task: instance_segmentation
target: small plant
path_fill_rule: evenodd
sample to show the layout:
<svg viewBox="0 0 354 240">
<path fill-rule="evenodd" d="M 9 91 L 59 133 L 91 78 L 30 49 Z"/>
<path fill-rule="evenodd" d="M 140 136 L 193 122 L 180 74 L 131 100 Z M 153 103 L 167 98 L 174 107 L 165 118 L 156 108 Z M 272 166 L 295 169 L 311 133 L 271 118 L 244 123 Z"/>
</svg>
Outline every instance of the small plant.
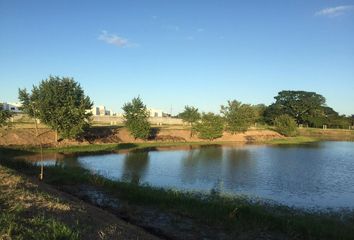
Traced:
<svg viewBox="0 0 354 240">
<path fill-rule="evenodd" d="M 290 116 L 286 114 L 282 115 L 281 115 L 275 118 L 274 123 L 276 131 L 283 135 L 290 137 L 292 137 L 298 135 L 297 123 L 296 123 L 295 119 Z"/>
</svg>

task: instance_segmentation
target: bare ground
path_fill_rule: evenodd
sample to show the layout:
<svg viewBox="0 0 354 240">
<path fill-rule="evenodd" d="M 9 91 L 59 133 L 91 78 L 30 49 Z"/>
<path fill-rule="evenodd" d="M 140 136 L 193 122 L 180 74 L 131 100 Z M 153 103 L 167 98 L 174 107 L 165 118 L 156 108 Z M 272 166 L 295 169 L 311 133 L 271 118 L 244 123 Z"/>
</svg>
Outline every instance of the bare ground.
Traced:
<svg viewBox="0 0 354 240">
<path fill-rule="evenodd" d="M 59 144 L 63 146 L 68 145 L 92 144 L 113 143 L 136 143 L 143 142 L 142 140 L 136 139 L 131 135 L 127 129 L 120 127 L 92 127 L 80 140 L 62 140 Z M 4 146 L 17 145 L 28 146 L 39 145 L 39 142 L 49 146 L 55 144 L 54 140 L 55 136 L 54 132 L 49 129 L 43 128 L 39 129 L 39 136 L 37 139 L 35 129 L 31 128 L 13 128 L 8 130 L 3 130 L 0 134 L 0 145 Z M 261 130 L 251 129 L 244 133 L 236 134 L 224 133 L 223 137 L 216 139 L 217 141 L 230 142 L 252 142 L 268 140 L 278 138 L 282 138 L 283 136 L 271 130 Z M 177 129 L 155 128 L 154 135 L 149 141 L 154 142 L 158 141 L 187 142 L 199 142 L 208 141 L 200 139 L 196 136 L 190 137 L 190 131 L 185 129 Z"/>
</svg>

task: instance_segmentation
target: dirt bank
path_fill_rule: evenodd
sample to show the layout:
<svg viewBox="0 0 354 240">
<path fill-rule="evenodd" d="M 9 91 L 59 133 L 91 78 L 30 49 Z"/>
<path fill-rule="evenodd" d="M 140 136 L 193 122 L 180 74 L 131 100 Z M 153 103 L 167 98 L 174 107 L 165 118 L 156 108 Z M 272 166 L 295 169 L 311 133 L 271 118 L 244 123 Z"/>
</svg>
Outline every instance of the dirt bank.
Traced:
<svg viewBox="0 0 354 240">
<path fill-rule="evenodd" d="M 109 143 L 139 143 L 144 141 L 137 139 L 130 135 L 127 129 L 120 127 L 93 127 L 79 140 L 62 140 L 59 144 L 63 146 L 68 145 L 92 144 Z M 32 145 L 39 145 L 40 142 L 45 145 L 51 145 L 55 144 L 54 140 L 55 136 L 54 132 L 49 129 L 44 129 L 46 128 L 39 129 L 39 137 L 36 137 L 36 133 L 35 129 L 28 128 L 26 129 L 22 128 L 20 129 L 15 128 L 3 131 L 0 135 L 0 145 L 4 146 L 17 145 L 29 146 Z M 154 128 L 154 136 L 148 141 L 155 142 L 199 142 L 208 141 L 200 139 L 195 135 L 191 139 L 189 130 L 181 129 L 174 129 Z M 270 130 L 258 130 L 254 129 L 240 134 L 232 134 L 225 132 L 223 136 L 216 141 L 235 142 L 253 142 L 269 140 L 283 137 L 279 134 Z"/>
<path fill-rule="evenodd" d="M 118 218 L 112 214 L 101 209 L 88 204 L 68 194 L 58 191 L 47 185 L 32 179 L 23 176 L 0 165 L 0 224 L 0 239 L 27 239 L 38 235 L 37 230 L 42 229 L 43 233 L 40 239 L 53 239 L 64 232 L 58 233 L 58 226 L 66 226 L 61 228 L 68 232 L 72 228 L 75 233 L 75 237 L 68 239 L 152 239 L 159 239 L 140 228 L 130 224 Z M 48 225 L 48 219 L 52 219 L 56 226 Z"/>
</svg>

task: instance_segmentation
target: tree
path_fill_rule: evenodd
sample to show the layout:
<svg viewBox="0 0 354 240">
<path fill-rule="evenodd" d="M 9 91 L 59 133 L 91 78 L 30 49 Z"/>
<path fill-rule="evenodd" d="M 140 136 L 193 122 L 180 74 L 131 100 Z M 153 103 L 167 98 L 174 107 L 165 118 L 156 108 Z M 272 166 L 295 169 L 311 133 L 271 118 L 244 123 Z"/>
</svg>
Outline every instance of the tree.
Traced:
<svg viewBox="0 0 354 240">
<path fill-rule="evenodd" d="M 201 121 L 196 123 L 195 125 L 195 129 L 198 134 L 199 137 L 203 139 L 207 139 L 211 141 L 217 138 L 218 138 L 222 137 L 223 133 L 224 125 L 223 118 L 220 116 L 213 113 L 203 113 L 201 119 Z"/>
<path fill-rule="evenodd" d="M 265 124 L 263 123 L 265 123 L 264 114 L 267 108 L 268 107 L 264 104 L 256 104 L 258 105 L 253 105 L 252 107 L 255 113 L 255 119 L 257 123 Z"/>
<path fill-rule="evenodd" d="M 199 111 L 198 113 L 198 108 L 195 108 L 191 106 L 185 106 L 185 110 L 181 113 L 179 115 L 180 118 L 185 122 L 189 123 L 191 127 L 190 136 L 191 138 L 193 135 L 193 124 L 195 124 L 200 118 L 201 117 Z"/>
<path fill-rule="evenodd" d="M 67 77 L 49 76 L 49 78 L 40 82 L 39 86 L 34 86 L 30 94 L 24 89 L 19 89 L 19 99 L 22 104 L 22 110 L 30 116 L 36 119 L 38 119 L 56 132 L 56 143 L 58 140 L 58 134 L 64 138 L 74 138 L 84 132 L 89 125 L 91 114 L 88 110 L 91 110 L 93 104 L 88 96 L 85 96 L 84 92 L 80 85 L 71 78 Z"/>
<path fill-rule="evenodd" d="M 288 115 L 284 114 L 275 118 L 274 123 L 276 131 L 283 135 L 288 136 L 296 136 L 298 133 L 297 128 L 297 124 L 295 120 L 295 119 Z"/>
<path fill-rule="evenodd" d="M 125 124 L 129 131 L 130 131 L 136 140 L 138 138 L 147 140 L 150 134 L 151 128 L 150 124 L 148 120 L 149 117 L 149 113 L 146 107 L 143 103 L 139 96 L 138 98 L 133 98 L 131 102 L 125 103 L 123 107 L 124 112 Z"/>
<path fill-rule="evenodd" d="M 3 108 L 3 104 L 0 103 L 0 128 L 4 126 L 8 125 L 8 121 L 12 116 L 13 115 L 10 111 L 6 110 Z"/>
<path fill-rule="evenodd" d="M 240 132 L 245 132 L 251 125 L 255 123 L 256 119 L 256 114 L 253 107 L 251 105 L 247 104 L 243 104 L 238 101 L 234 100 L 232 101 L 228 101 L 228 105 L 226 106 L 221 105 L 221 111 L 220 111 L 223 116 L 225 120 L 226 126 L 226 130 L 233 134 Z"/>
<path fill-rule="evenodd" d="M 269 105 L 265 110 L 263 114 L 264 121 L 268 124 L 273 125 L 276 117 L 281 115 L 283 114 L 281 106 L 278 104 L 272 103 L 274 104 Z"/>
<path fill-rule="evenodd" d="M 292 117 L 296 120 L 298 124 L 308 124 L 307 117 L 310 116 L 316 116 L 321 112 L 321 108 L 325 106 L 325 102 L 326 102 L 325 98 L 321 95 L 314 92 L 298 91 L 282 91 L 275 97 L 276 101 L 275 104 L 275 108 L 279 108 L 282 114 L 287 114 Z"/>
</svg>

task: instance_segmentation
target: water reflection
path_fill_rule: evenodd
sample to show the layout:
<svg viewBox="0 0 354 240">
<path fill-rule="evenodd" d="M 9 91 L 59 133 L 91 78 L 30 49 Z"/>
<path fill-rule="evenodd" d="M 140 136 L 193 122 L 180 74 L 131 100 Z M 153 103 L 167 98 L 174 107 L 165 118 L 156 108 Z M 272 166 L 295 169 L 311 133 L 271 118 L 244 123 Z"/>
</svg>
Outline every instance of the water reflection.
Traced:
<svg viewBox="0 0 354 240">
<path fill-rule="evenodd" d="M 140 150 L 135 150 L 125 155 L 122 173 L 122 180 L 125 181 L 136 184 L 140 184 L 141 183 L 143 179 L 149 164 L 149 153 L 148 151 Z"/>
<path fill-rule="evenodd" d="M 185 154 L 182 158 L 181 175 L 181 181 L 187 183 L 192 184 L 198 181 L 209 181 L 214 182 L 216 176 L 217 178 L 221 176 L 222 169 L 222 165 L 221 163 L 223 155 L 223 148 L 219 145 L 215 145 L 213 146 L 209 146 L 191 150 Z"/>
<path fill-rule="evenodd" d="M 347 207 L 354 208 L 354 142 L 322 142 L 313 144 L 286 146 L 259 146 L 255 145 L 229 146 L 213 146 L 170 149 L 166 151 L 157 151 L 153 149 L 110 154 L 76 155 L 48 154 L 43 157 L 50 164 L 57 164 L 70 167 L 82 167 L 111 179 L 127 181 L 136 184 L 148 183 L 154 186 L 190 190 L 209 191 L 213 189 L 217 192 L 221 191 L 232 194 L 244 194 L 273 200 L 284 204 L 305 207 Z M 32 162 L 36 161 L 36 155 L 20 157 Z"/>
<path fill-rule="evenodd" d="M 237 148 L 227 148 L 226 151 L 225 165 L 227 178 L 227 181 L 223 183 L 226 188 L 233 189 L 235 190 L 245 188 L 246 186 L 250 187 L 254 187 L 256 183 L 255 181 L 249 181 L 249 179 L 253 179 L 254 177 L 255 162 L 251 160 L 251 154 L 249 149 Z"/>
</svg>

